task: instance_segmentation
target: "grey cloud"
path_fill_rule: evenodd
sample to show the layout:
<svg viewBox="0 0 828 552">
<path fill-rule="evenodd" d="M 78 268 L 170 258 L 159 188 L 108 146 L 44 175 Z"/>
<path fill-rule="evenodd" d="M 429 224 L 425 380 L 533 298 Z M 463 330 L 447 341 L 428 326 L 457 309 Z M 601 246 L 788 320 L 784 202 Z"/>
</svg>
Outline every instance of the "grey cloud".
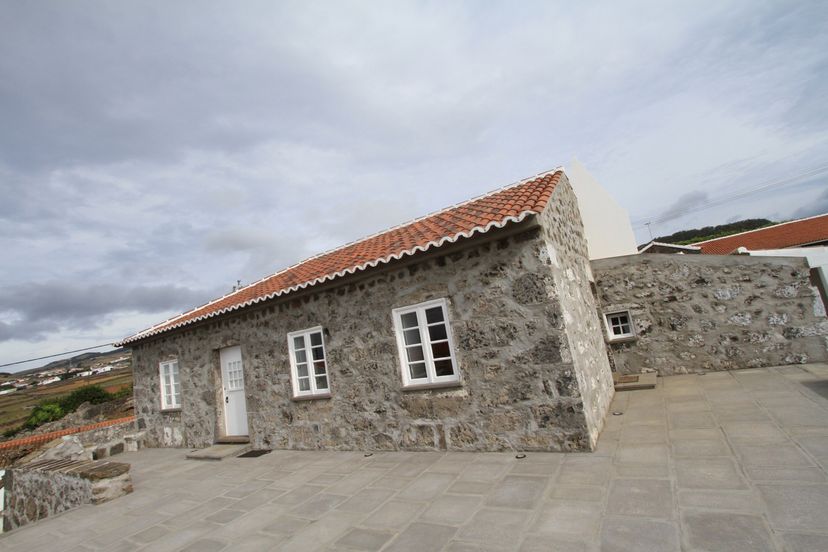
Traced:
<svg viewBox="0 0 828 552">
<path fill-rule="evenodd" d="M 813 216 L 828 213 L 828 188 L 826 188 L 813 199 L 813 201 L 795 211 L 791 217 L 795 219 Z"/>
<path fill-rule="evenodd" d="M 169 285 L 149 286 L 121 286 L 109 283 L 101 284 L 88 284 L 55 282 L 39 283 L 32 282 L 8 286 L 0 289 L 0 312 L 6 320 L 0 320 L 0 341 L 14 339 L 36 341 L 44 339 L 48 333 L 66 329 L 77 329 L 86 330 L 98 327 L 113 315 L 121 313 L 159 313 L 174 310 L 185 310 L 203 303 L 219 293 L 215 290 L 208 291 Z"/>
<path fill-rule="evenodd" d="M 692 191 L 681 195 L 665 210 L 656 217 L 660 220 L 667 221 L 682 216 L 691 210 L 707 203 L 710 198 L 708 192 L 698 191 Z"/>
</svg>

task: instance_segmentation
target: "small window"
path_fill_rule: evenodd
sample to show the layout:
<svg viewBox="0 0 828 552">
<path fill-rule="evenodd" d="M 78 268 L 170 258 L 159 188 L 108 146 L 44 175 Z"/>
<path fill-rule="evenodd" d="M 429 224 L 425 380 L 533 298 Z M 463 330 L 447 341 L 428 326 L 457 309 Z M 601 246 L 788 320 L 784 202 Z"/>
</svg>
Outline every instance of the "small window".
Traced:
<svg viewBox="0 0 828 552">
<path fill-rule="evenodd" d="M 404 387 L 424 384 L 432 384 L 460 381 L 453 349 L 450 327 L 447 316 L 446 301 L 442 299 L 402 308 L 392 311 L 398 343 Z"/>
<path fill-rule="evenodd" d="M 318 327 L 310 329 L 291 333 L 287 336 L 290 353 L 292 384 L 294 397 L 322 395 L 327 396 L 330 391 L 322 327 Z"/>
<path fill-rule="evenodd" d="M 177 359 L 160 363 L 161 399 L 162 409 L 176 409 L 181 407 L 180 396 L 180 388 L 179 369 Z"/>
<path fill-rule="evenodd" d="M 631 338 L 635 336 L 630 315 L 628 311 L 610 313 L 605 315 L 608 334 L 610 341 L 625 339 Z"/>
</svg>

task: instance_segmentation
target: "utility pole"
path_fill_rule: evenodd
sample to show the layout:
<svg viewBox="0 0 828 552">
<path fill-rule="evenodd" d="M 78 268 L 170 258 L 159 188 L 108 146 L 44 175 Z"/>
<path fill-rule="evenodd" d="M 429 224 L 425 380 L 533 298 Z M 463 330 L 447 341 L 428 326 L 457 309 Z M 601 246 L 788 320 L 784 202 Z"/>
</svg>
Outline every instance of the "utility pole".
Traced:
<svg viewBox="0 0 828 552">
<path fill-rule="evenodd" d="M 650 238 L 650 241 L 653 241 L 653 237 L 651 229 L 651 222 L 646 222 L 645 225 L 647 226 Z"/>
</svg>

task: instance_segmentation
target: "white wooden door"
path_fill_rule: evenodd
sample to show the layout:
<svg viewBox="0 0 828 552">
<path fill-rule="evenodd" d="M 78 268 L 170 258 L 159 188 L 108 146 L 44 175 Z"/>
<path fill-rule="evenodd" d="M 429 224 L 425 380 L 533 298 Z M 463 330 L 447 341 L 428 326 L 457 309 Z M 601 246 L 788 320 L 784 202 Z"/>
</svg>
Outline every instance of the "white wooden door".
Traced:
<svg viewBox="0 0 828 552">
<path fill-rule="evenodd" d="M 221 349 L 220 356 L 224 402 L 226 436 L 244 436 L 248 435 L 247 415 L 241 350 L 239 346 Z"/>
</svg>

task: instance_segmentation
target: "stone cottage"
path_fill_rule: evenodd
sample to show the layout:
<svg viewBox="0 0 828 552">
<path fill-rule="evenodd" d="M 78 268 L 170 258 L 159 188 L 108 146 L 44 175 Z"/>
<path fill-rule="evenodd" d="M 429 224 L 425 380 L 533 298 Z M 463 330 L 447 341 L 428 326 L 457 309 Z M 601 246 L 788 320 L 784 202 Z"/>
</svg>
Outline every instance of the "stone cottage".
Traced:
<svg viewBox="0 0 828 552">
<path fill-rule="evenodd" d="M 309 259 L 122 341 L 133 350 L 137 423 L 148 432 L 150 445 L 200 447 L 222 440 L 247 440 L 256 448 L 400 450 L 590 450 L 595 444 L 614 391 L 603 330 L 591 285 L 592 275 L 577 201 L 563 169 L 556 169 Z"/>
</svg>

